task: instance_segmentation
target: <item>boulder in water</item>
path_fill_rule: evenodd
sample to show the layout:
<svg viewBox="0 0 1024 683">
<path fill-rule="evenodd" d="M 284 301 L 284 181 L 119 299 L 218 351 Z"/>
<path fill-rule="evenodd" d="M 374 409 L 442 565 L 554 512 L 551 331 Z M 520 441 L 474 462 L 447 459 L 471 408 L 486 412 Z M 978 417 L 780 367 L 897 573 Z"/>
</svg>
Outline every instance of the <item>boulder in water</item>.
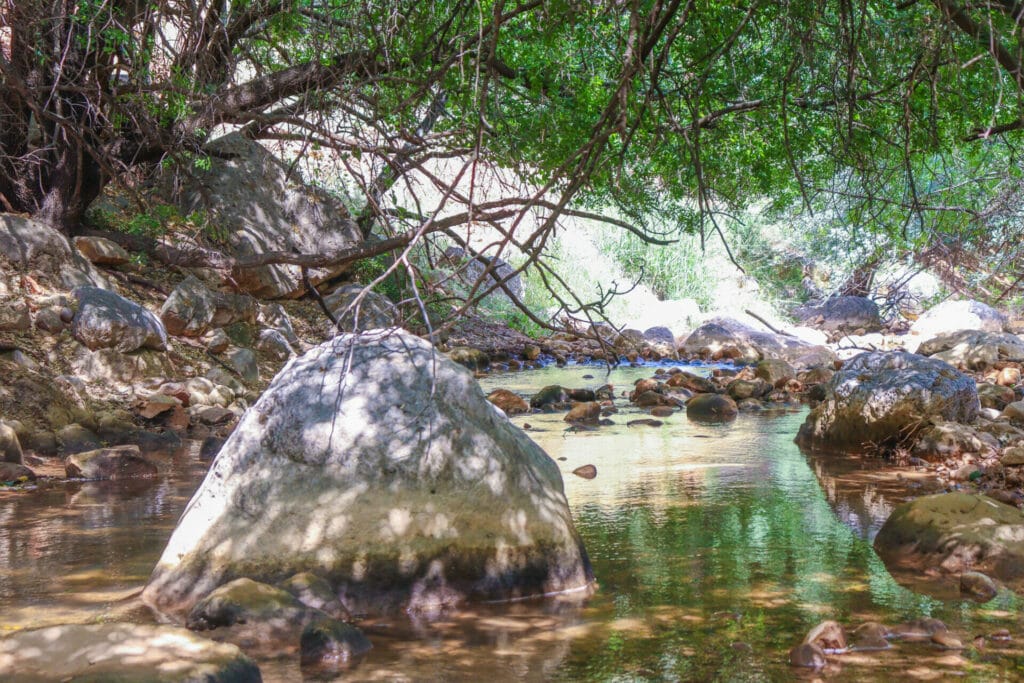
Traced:
<svg viewBox="0 0 1024 683">
<path fill-rule="evenodd" d="M 341 335 L 290 361 L 240 421 L 184 513 L 144 591 L 143 601 L 161 611 L 180 615 L 220 585 L 241 577 L 272 584 L 298 572 L 310 571 L 326 579 L 349 611 L 374 614 L 397 609 L 432 611 L 471 600 L 502 600 L 589 589 L 593 578 L 586 552 L 573 524 L 557 464 L 488 402 L 469 371 L 438 354 L 429 343 L 402 330 L 380 330 L 356 335 Z"/>
<path fill-rule="evenodd" d="M 907 439 L 930 418 L 937 417 L 950 421 L 971 422 L 976 418 L 980 407 L 974 380 L 941 361 L 903 352 L 876 352 L 860 354 L 845 364 L 824 387 L 825 394 L 819 405 L 813 409 L 800 429 L 796 440 L 803 445 L 845 449 L 859 448 L 866 444 L 894 444 Z"/>
</svg>

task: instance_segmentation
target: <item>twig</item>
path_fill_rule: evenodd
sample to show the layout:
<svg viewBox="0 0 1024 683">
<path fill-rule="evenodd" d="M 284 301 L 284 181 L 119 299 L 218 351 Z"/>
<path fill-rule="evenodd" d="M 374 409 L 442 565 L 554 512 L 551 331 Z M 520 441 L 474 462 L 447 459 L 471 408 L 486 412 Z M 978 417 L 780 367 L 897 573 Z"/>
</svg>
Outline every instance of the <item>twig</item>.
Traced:
<svg viewBox="0 0 1024 683">
<path fill-rule="evenodd" d="M 746 308 L 744 312 L 757 320 L 767 327 L 772 332 L 779 335 L 791 337 L 795 337 L 795 335 L 778 329 L 773 326 L 762 317 Z"/>
</svg>

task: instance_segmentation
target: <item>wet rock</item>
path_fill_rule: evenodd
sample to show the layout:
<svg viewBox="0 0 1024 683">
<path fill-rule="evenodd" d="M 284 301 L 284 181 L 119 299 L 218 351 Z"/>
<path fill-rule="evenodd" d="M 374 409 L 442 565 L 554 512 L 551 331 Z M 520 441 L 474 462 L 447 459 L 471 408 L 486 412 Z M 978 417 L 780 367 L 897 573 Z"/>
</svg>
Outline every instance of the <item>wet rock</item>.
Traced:
<svg viewBox="0 0 1024 683">
<path fill-rule="evenodd" d="M 265 329 L 260 332 L 258 340 L 256 345 L 256 349 L 267 356 L 277 361 L 284 361 L 294 355 L 294 351 L 285 337 L 281 332 L 275 329 Z"/>
<path fill-rule="evenodd" d="M 195 604 L 189 612 L 186 621 L 187 629 L 201 631 L 242 624 L 259 624 L 273 621 L 283 624 L 299 624 L 309 617 L 310 609 L 288 591 L 246 578 L 240 578 L 220 586 Z"/>
<path fill-rule="evenodd" d="M 487 353 L 475 348 L 462 346 L 453 348 L 448 352 L 448 357 L 455 362 L 472 370 L 485 370 L 490 367 L 491 360 Z"/>
<path fill-rule="evenodd" d="M 927 420 L 936 417 L 947 421 L 968 423 L 974 420 L 980 407 L 974 380 L 943 362 L 903 352 L 862 353 L 845 364 L 825 387 L 825 396 L 817 407 L 813 409 L 800 429 L 797 440 L 800 444 L 839 448 L 860 448 L 864 443 L 889 444 L 898 442 Z"/>
<path fill-rule="evenodd" d="M 529 412 L 530 408 L 529 404 L 523 398 L 511 391 L 504 389 L 496 389 L 487 396 L 487 400 L 499 407 L 505 414 L 510 416 Z"/>
<path fill-rule="evenodd" d="M 998 594 L 998 588 L 995 583 L 990 577 L 983 573 L 974 571 L 969 571 L 961 574 L 960 579 L 960 589 L 961 593 L 972 600 L 982 603 L 992 600 Z"/>
<path fill-rule="evenodd" d="M 18 436 L 14 428 L 0 419 L 0 462 L 15 464 L 23 464 L 23 453 Z"/>
<path fill-rule="evenodd" d="M 827 664 L 827 660 L 824 651 L 816 645 L 809 643 L 803 643 L 790 650 L 789 657 L 789 661 L 792 666 L 804 668 L 819 669 L 824 668 Z"/>
<path fill-rule="evenodd" d="M 134 445 L 127 445 L 110 448 L 103 448 L 70 455 L 65 462 L 65 469 L 67 478 L 78 478 L 90 480 L 117 480 L 135 478 L 155 477 L 158 473 L 157 466 L 141 456 L 139 447 Z"/>
<path fill-rule="evenodd" d="M 102 447 L 102 441 L 93 431 L 77 423 L 72 423 L 63 427 L 56 432 L 57 439 L 60 445 L 61 452 L 65 455 L 89 451 Z"/>
<path fill-rule="evenodd" d="M 181 407 L 181 401 L 173 396 L 166 395 L 157 393 L 149 396 L 141 401 L 137 414 L 146 419 L 152 419 L 164 413 L 169 412 Z"/>
<path fill-rule="evenodd" d="M 917 350 L 918 354 L 938 359 L 956 366 L 962 366 L 968 369 L 980 371 L 990 368 L 1000 362 L 1024 360 L 1024 340 L 1014 334 L 971 330 L 960 330 L 937 336 L 922 343 Z"/>
<path fill-rule="evenodd" d="M 204 283 L 194 276 L 190 275 L 175 288 L 162 306 L 160 315 L 168 333 L 176 336 L 199 337 L 212 328 L 222 327 L 238 322 L 254 322 L 256 317 L 256 304 L 254 298 L 247 296 L 213 291 L 207 288 Z"/>
<path fill-rule="evenodd" d="M 694 420 L 723 421 L 734 419 L 739 411 L 737 405 L 730 397 L 718 394 L 698 394 L 687 402 L 686 407 L 687 417 Z"/>
<path fill-rule="evenodd" d="M 706 378 L 684 371 L 675 373 L 667 380 L 666 385 L 670 387 L 679 387 L 687 389 L 695 393 L 714 393 L 716 390 L 715 384 Z"/>
<path fill-rule="evenodd" d="M 665 397 L 654 391 L 645 391 L 635 397 L 634 402 L 638 407 L 651 407 L 663 405 L 666 403 Z"/>
<path fill-rule="evenodd" d="M 591 480 L 597 477 L 597 467 L 591 464 L 587 464 L 576 468 L 571 473 L 584 479 Z"/>
<path fill-rule="evenodd" d="M 428 342 L 398 329 L 335 338 L 292 360 L 241 419 L 176 528 L 143 593 L 144 602 L 163 612 L 182 614 L 228 578 L 244 576 L 261 582 L 309 570 L 326 579 L 350 610 L 370 614 L 441 609 L 466 601 L 510 599 L 587 588 L 593 580 L 589 562 L 571 518 L 557 464 L 487 401 L 471 373 L 437 353 Z M 526 533 L 510 536 L 510 524 Z"/>
<path fill-rule="evenodd" d="M 362 631 L 353 625 L 336 620 L 321 619 L 310 623 L 303 631 L 300 640 L 300 662 L 303 667 L 316 667 L 321 669 L 342 670 L 350 668 L 371 650 L 372 644 Z"/>
<path fill-rule="evenodd" d="M 795 378 L 797 373 L 789 363 L 783 360 L 777 359 L 768 359 L 759 361 L 755 369 L 755 377 L 763 380 L 774 386 L 781 382 L 790 379 Z"/>
<path fill-rule="evenodd" d="M 525 359 L 531 361 L 536 361 L 540 357 L 541 351 L 540 347 L 532 344 L 526 344 L 523 348 L 522 354 Z"/>
<path fill-rule="evenodd" d="M 749 380 L 737 379 L 729 383 L 726 388 L 728 395 L 735 401 L 741 401 L 745 399 L 758 398 L 765 396 L 771 392 L 773 388 L 771 384 L 762 379 Z"/>
<path fill-rule="evenodd" d="M 926 340 L 938 335 L 963 330 L 978 330 L 998 333 L 1006 330 L 1007 317 L 990 306 L 974 300 L 945 301 L 936 305 L 918 317 L 911 327 L 911 332 Z"/>
<path fill-rule="evenodd" d="M 889 649 L 891 647 L 887 639 L 891 634 L 890 629 L 881 623 L 875 622 L 867 622 L 857 627 L 853 633 L 853 642 L 851 649 L 857 651 L 877 651 Z"/>
<path fill-rule="evenodd" d="M 160 681 L 164 683 L 259 683 L 261 677 L 257 665 L 236 646 L 214 642 L 181 628 L 116 622 L 90 625 L 64 625 L 34 630 L 19 631 L 0 640 L 0 678 L 11 683 L 54 683 L 66 681 Z"/>
<path fill-rule="evenodd" d="M 364 287 L 358 284 L 349 284 L 339 288 L 324 297 L 324 302 L 338 320 L 338 330 L 342 332 L 354 332 L 375 329 L 389 328 L 395 325 L 398 319 L 398 312 L 393 303 L 386 297 L 369 289 L 363 295 Z"/>
<path fill-rule="evenodd" d="M 564 419 L 565 422 L 576 423 L 595 423 L 600 419 L 601 408 L 600 404 L 596 402 L 583 402 L 574 404 Z"/>
<path fill-rule="evenodd" d="M 643 418 L 627 421 L 626 426 L 631 427 L 642 426 L 659 427 L 664 424 L 662 421 L 648 418 Z"/>
<path fill-rule="evenodd" d="M 569 400 L 568 392 L 562 387 L 558 385 L 549 385 L 539 390 L 530 400 L 530 406 L 533 408 L 543 408 L 551 404 L 558 403 L 563 403 Z"/>
<path fill-rule="evenodd" d="M 634 385 L 634 388 L 629 397 L 630 401 L 636 401 L 637 397 L 648 392 L 660 392 L 661 388 L 661 384 L 657 379 L 649 378 L 639 379 Z"/>
<path fill-rule="evenodd" d="M 251 349 L 236 347 L 228 349 L 223 355 L 224 362 L 227 366 L 247 383 L 253 383 L 259 380 L 259 369 L 256 357 Z"/>
<path fill-rule="evenodd" d="M 804 639 L 804 643 L 816 645 L 824 651 L 835 651 L 844 650 L 847 646 L 847 641 L 845 631 L 837 621 L 827 620 L 812 628 Z"/>
<path fill-rule="evenodd" d="M 964 649 L 964 646 L 960 640 L 947 632 L 939 632 L 932 635 L 930 641 L 944 650 L 959 650 Z"/>
<path fill-rule="evenodd" d="M 93 264 L 114 266 L 127 263 L 132 259 L 127 251 L 116 243 L 106 238 L 91 236 L 79 236 L 74 238 L 74 246 L 81 254 Z"/>
<path fill-rule="evenodd" d="M 351 617 L 348 612 L 340 602 L 328 582 L 324 579 L 310 572 L 303 572 L 294 575 L 280 584 L 280 588 L 288 592 L 303 604 L 337 619 L 347 620 Z"/>
<path fill-rule="evenodd" d="M 587 402 L 597 400 L 596 394 L 593 390 L 587 389 L 566 389 L 567 395 L 570 401 Z"/>
<path fill-rule="evenodd" d="M 73 336 L 89 350 L 111 349 L 124 353 L 145 349 L 161 351 L 167 347 L 167 334 L 162 323 L 156 316 L 141 306 L 107 290 L 94 287 L 79 287 L 72 292 L 78 303 L 78 310 L 74 317 L 72 330 Z"/>
<path fill-rule="evenodd" d="M 0 484 L 9 482 L 30 481 L 35 481 L 37 478 L 36 474 L 28 467 L 20 463 L 8 462 L 0 461 Z"/>
<path fill-rule="evenodd" d="M 672 415 L 676 412 L 676 408 L 672 406 L 655 406 L 650 410 L 650 414 L 654 417 L 668 417 Z"/>
<path fill-rule="evenodd" d="M 897 507 L 876 536 L 874 547 L 887 565 L 907 569 L 936 568 L 949 573 L 980 571 L 1012 585 L 1020 584 L 1019 568 L 1024 562 L 1024 514 L 1019 509 L 998 502 L 986 496 L 961 493 L 947 493 L 921 497 Z"/>
</svg>

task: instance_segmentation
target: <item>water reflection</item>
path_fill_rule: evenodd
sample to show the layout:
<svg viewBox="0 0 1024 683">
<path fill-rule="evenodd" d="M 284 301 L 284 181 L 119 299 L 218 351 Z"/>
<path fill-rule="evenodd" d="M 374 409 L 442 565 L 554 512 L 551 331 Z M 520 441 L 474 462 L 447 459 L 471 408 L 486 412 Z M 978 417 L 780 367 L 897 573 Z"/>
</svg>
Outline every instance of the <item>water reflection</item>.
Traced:
<svg viewBox="0 0 1024 683">
<path fill-rule="evenodd" d="M 1018 680 L 1024 672 L 1024 654 L 1016 643 L 1024 638 L 1017 596 L 1003 592 L 991 603 L 944 602 L 906 589 L 893 580 L 869 544 L 897 497 L 906 494 L 905 483 L 856 460 L 801 454 L 792 441 L 804 414 L 742 415 L 732 424 L 704 426 L 675 413 L 660 427 L 626 427 L 624 423 L 641 415 L 621 401 L 613 426 L 571 434 L 559 414 L 514 417 L 559 463 L 577 525 L 588 548 L 600 588 L 585 605 L 553 601 L 477 607 L 436 622 L 412 622 L 404 618 L 361 623 L 376 646 L 360 667 L 343 680 L 784 680 L 802 676 L 788 667 L 785 653 L 815 624 L 828 617 L 852 626 L 870 620 L 894 624 L 920 615 L 941 618 L 966 643 L 975 635 L 1008 628 L 1016 640 L 958 653 L 939 652 L 926 643 L 898 646 L 887 652 L 844 656 L 819 676 L 835 680 L 930 679 L 954 676 L 975 680 Z M 0 625 L 5 629 L 101 616 L 142 586 L 205 466 L 193 453 L 168 463 L 169 476 L 147 489 L 120 493 L 88 486 L 26 493 L 0 493 Z M 527 394 L 549 383 L 593 388 L 611 380 L 620 393 L 650 369 L 618 370 L 608 378 L 592 367 L 488 377 L 484 388 L 507 387 Z M 294 660 L 261 661 L 265 681 L 301 681 L 303 674 Z M 585 463 L 597 467 L 597 477 L 588 481 L 570 473 Z"/>
</svg>

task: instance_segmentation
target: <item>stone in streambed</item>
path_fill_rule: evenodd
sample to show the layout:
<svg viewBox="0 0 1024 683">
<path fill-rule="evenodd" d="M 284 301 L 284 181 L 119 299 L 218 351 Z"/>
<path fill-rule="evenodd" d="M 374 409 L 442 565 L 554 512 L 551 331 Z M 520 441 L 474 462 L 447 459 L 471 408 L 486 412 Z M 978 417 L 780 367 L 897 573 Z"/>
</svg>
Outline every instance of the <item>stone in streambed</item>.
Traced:
<svg viewBox="0 0 1024 683">
<path fill-rule="evenodd" d="M 824 668 L 827 664 L 827 660 L 824 652 L 819 646 L 809 643 L 803 643 L 790 650 L 789 657 L 789 661 L 791 665 L 796 667 L 818 669 Z"/>
<path fill-rule="evenodd" d="M 72 292 L 79 305 L 73 321 L 73 337 L 90 350 L 111 349 L 125 353 L 146 349 L 161 351 L 167 348 L 167 333 L 159 318 L 141 306 L 110 291 L 96 287 L 78 287 Z"/>
<path fill-rule="evenodd" d="M 178 524 L 143 593 L 143 601 L 161 611 L 180 615 L 223 583 L 242 576 L 270 584 L 305 570 L 324 578 L 344 605 L 355 612 L 377 614 L 401 610 L 434 612 L 466 601 L 511 599 L 575 590 L 585 594 L 593 579 L 586 553 L 573 524 L 557 464 L 487 401 L 471 373 L 437 353 L 429 343 L 402 330 L 379 330 L 357 335 L 341 335 L 290 361 L 241 419 Z"/>
<path fill-rule="evenodd" d="M 591 401 L 591 402 L 575 403 L 563 420 L 566 422 L 575 423 L 595 423 L 600 419 L 601 407 L 599 403 Z"/>
<path fill-rule="evenodd" d="M 221 586 L 195 604 L 188 614 L 185 625 L 191 630 L 206 630 L 243 624 L 261 624 L 273 621 L 283 624 L 298 624 L 309 617 L 310 609 L 288 591 L 246 578 L 241 578 Z"/>
<path fill-rule="evenodd" d="M 19 631 L 0 640 L 0 678 L 8 683 L 54 683 L 67 681 L 192 683 L 198 681 L 206 683 L 259 683 L 261 677 L 258 666 L 236 646 L 212 641 L 183 629 L 169 626 L 115 623 L 88 625 L 63 625 L 34 630 Z"/>
<path fill-rule="evenodd" d="M 686 409 L 687 417 L 694 420 L 719 421 L 725 421 L 734 419 L 739 411 L 735 402 L 728 396 L 717 394 L 697 394 L 686 403 Z"/>
<path fill-rule="evenodd" d="M 992 600 L 998 594 L 998 588 L 995 583 L 990 577 L 983 573 L 974 571 L 968 571 L 960 575 L 960 590 L 963 595 L 974 601 L 982 603 Z"/>
<path fill-rule="evenodd" d="M 66 477 L 71 478 L 78 478 L 92 480 L 115 480 L 156 476 L 158 472 L 157 466 L 141 456 L 139 446 L 127 445 L 111 448 L 102 448 L 75 454 L 68 457 L 65 463 Z"/>
<path fill-rule="evenodd" d="M 0 462 L 19 465 L 23 464 L 23 452 L 15 429 L 0 419 Z"/>
<path fill-rule="evenodd" d="M 302 632 L 300 642 L 300 662 L 303 667 L 314 667 L 322 669 L 344 670 L 352 667 L 367 653 L 372 649 L 372 644 L 362 631 L 353 625 L 336 620 L 321 619 L 308 624 Z"/>
<path fill-rule="evenodd" d="M 292 595 L 305 605 L 321 611 L 336 619 L 348 620 L 351 616 L 340 602 L 327 581 L 311 572 L 301 572 L 282 582 L 279 587 Z"/>
<path fill-rule="evenodd" d="M 588 480 L 596 479 L 597 473 L 597 467 L 591 464 L 587 464 L 576 468 L 571 472 L 575 475 Z"/>
</svg>

